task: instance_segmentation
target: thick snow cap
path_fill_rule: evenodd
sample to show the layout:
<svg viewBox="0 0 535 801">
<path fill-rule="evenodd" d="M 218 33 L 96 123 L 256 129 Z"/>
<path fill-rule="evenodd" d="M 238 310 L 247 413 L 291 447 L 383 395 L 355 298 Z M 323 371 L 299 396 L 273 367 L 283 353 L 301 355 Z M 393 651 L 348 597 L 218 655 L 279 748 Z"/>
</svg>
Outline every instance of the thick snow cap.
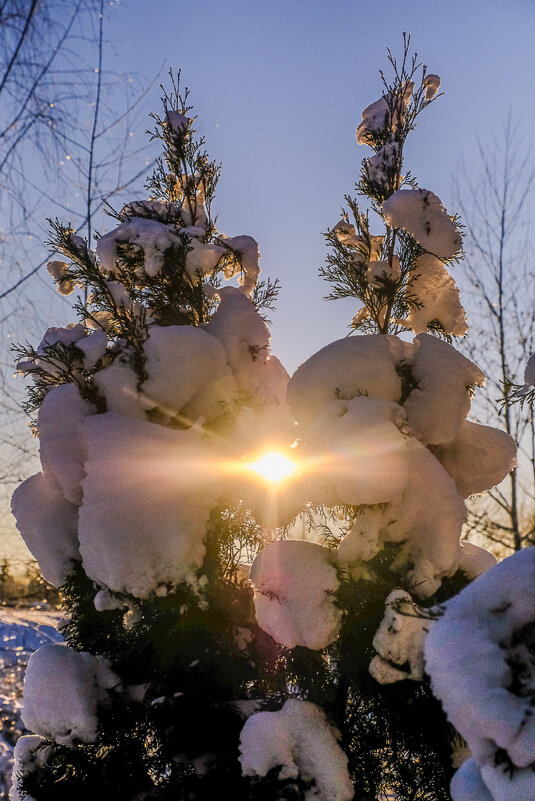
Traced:
<svg viewBox="0 0 535 801">
<path fill-rule="evenodd" d="M 497 561 L 493 554 L 481 547 L 467 541 L 461 541 L 460 546 L 460 552 L 459 569 L 466 575 L 468 579 L 473 580 L 496 565 Z"/>
<path fill-rule="evenodd" d="M 171 248 L 182 248 L 181 239 L 176 235 L 174 226 L 141 217 L 131 217 L 110 232 L 104 235 L 98 240 L 96 249 L 102 271 L 114 275 L 117 269 L 117 260 L 119 256 L 118 246 L 125 245 L 133 246 L 143 252 L 144 271 L 147 275 L 153 277 L 159 274 L 164 266 L 166 252 Z"/>
<path fill-rule="evenodd" d="M 140 393 L 138 389 L 139 377 L 131 365 L 130 360 L 131 353 L 121 351 L 115 358 L 111 365 L 97 372 L 94 378 L 95 383 L 100 393 L 105 399 L 107 411 L 143 420 L 145 419 L 145 413 L 142 407 Z"/>
<path fill-rule="evenodd" d="M 324 648 L 337 638 L 341 619 L 341 611 L 334 604 L 333 595 L 339 586 L 336 570 L 331 563 L 331 552 L 323 546 L 306 541 L 286 540 L 270 544 L 258 554 L 251 568 L 250 576 L 255 592 L 254 600 L 257 620 L 260 627 L 288 649 L 299 645 L 314 649 Z"/>
<path fill-rule="evenodd" d="M 194 326 L 152 326 L 144 348 L 146 379 L 141 388 L 146 399 L 173 416 L 179 413 L 189 404 L 190 423 L 201 416 L 211 419 L 219 414 L 231 401 L 236 392 L 236 386 L 228 364 L 225 349 L 219 340 L 206 331 Z"/>
<path fill-rule="evenodd" d="M 390 338 L 380 334 L 361 336 L 354 336 L 336 341 L 321 349 L 300 366 L 289 381 L 287 397 L 291 411 L 300 423 L 307 424 L 331 401 L 341 399 L 346 400 L 364 395 L 399 402 L 401 395 L 401 380 L 395 370 L 395 360 L 390 348 Z"/>
<path fill-rule="evenodd" d="M 432 451 L 455 481 L 457 487 L 463 498 L 486 491 L 499 484 L 516 465 L 516 444 L 508 434 L 495 428 L 478 424 L 464 419 L 453 441 L 447 445 L 434 446 Z"/>
<path fill-rule="evenodd" d="M 216 504 L 221 488 L 219 477 L 213 474 L 216 458 L 197 430 L 176 431 L 154 424 L 107 413 L 87 419 L 88 457 L 84 482 L 84 500 L 80 510 L 79 530 L 80 550 L 86 572 L 94 581 L 116 592 L 130 593 L 144 599 L 163 586 L 195 581 L 195 573 L 202 564 L 205 553 L 204 537 L 211 508 Z"/>
<path fill-rule="evenodd" d="M 399 496 L 407 482 L 407 463 L 405 439 L 398 428 L 406 421 L 403 409 L 391 401 L 367 397 L 355 397 L 350 400 L 333 400 L 317 415 L 312 424 L 305 444 L 304 457 L 310 464 L 309 474 L 314 501 L 330 506 L 348 504 L 356 506 L 383 503 Z"/>
<path fill-rule="evenodd" d="M 395 568 L 405 573 L 413 588 L 413 593 L 423 598 L 431 596 L 439 588 L 442 578 L 453 574 L 458 565 L 460 555 L 459 544 L 465 513 L 464 504 L 451 478 L 433 455 L 417 439 L 409 438 L 406 444 L 407 470 L 408 480 L 399 501 L 387 503 L 384 507 L 372 507 L 359 516 L 337 550 L 338 565 L 349 570 L 359 567 L 359 562 L 373 558 L 385 542 L 396 542 L 402 544 Z"/>
<path fill-rule="evenodd" d="M 459 594 L 445 604 L 445 612 L 428 635 L 425 647 L 426 670 L 430 674 L 433 692 L 441 701 L 450 720 L 467 742 L 482 773 L 483 779 L 495 800 L 535 798 L 535 719 L 532 706 L 533 678 L 532 631 L 535 620 L 535 548 L 530 547 L 516 553 L 477 578 Z M 496 767 L 495 758 L 499 750 L 506 752 L 513 765 L 524 770 L 514 771 L 511 781 L 502 771 L 506 766 Z M 505 777 L 510 790 L 505 793 Z"/>
<path fill-rule="evenodd" d="M 416 260 L 413 270 L 413 275 L 410 285 L 410 294 L 415 296 L 422 305 L 418 307 L 410 306 L 406 324 L 417 334 L 426 332 L 428 324 L 435 320 L 439 322 L 445 333 L 457 336 L 464 336 L 468 329 L 465 312 L 461 303 L 459 290 L 454 280 L 441 261 L 430 253 L 424 253 Z"/>
<path fill-rule="evenodd" d="M 269 347 L 270 337 L 269 329 L 249 298 L 239 289 L 228 286 L 218 290 L 220 301 L 218 309 L 206 327 L 206 331 L 215 337 L 222 343 L 239 392 L 244 400 L 254 402 L 267 377 L 266 363 L 270 355 Z"/>
<path fill-rule="evenodd" d="M 370 673 L 381 685 L 407 679 L 422 680 L 424 675 L 424 663 L 423 644 L 433 622 L 418 605 L 414 603 L 410 594 L 402 590 L 395 590 L 387 596 L 385 603 L 385 615 L 373 639 L 373 646 L 377 652 L 370 665 Z"/>
<path fill-rule="evenodd" d="M 111 669 L 109 660 L 102 657 L 76 651 L 63 644 L 50 644 L 40 647 L 30 658 L 25 676 L 22 718 L 26 727 L 38 734 L 59 744 L 73 747 L 78 742 L 90 743 L 95 741 L 98 729 L 97 704 L 106 700 L 107 690 L 120 686 L 120 679 Z"/>
<path fill-rule="evenodd" d="M 59 484 L 67 501 L 79 505 L 82 499 L 81 481 L 84 474 L 83 466 L 86 456 L 85 432 L 83 424 L 87 416 L 95 414 L 97 409 L 82 399 L 76 384 L 68 383 L 53 387 L 47 393 L 39 410 L 37 423 L 39 432 L 40 456 L 43 472 L 52 474 Z"/>
<path fill-rule="evenodd" d="M 419 334 L 414 341 L 414 352 L 412 364 L 412 375 L 417 384 L 405 402 L 404 406 L 413 435 L 426 445 L 443 445 L 452 442 L 470 409 L 471 401 L 470 391 L 473 386 L 482 386 L 484 382 L 484 375 L 478 367 L 449 344 L 428 334 Z"/>
<path fill-rule="evenodd" d="M 295 779 L 299 777 L 310 786 L 305 791 L 305 801 L 352 801 L 354 794 L 353 784 L 349 775 L 347 757 L 337 742 L 338 733 L 328 722 L 323 711 L 315 705 L 307 701 L 288 699 L 279 712 L 259 712 L 250 716 L 243 727 L 240 738 L 240 760 L 243 776 L 264 776 L 274 768 L 280 768 L 279 780 Z"/>
<path fill-rule="evenodd" d="M 21 776 L 23 778 L 34 772 L 39 770 L 45 763 L 51 751 L 51 747 L 45 745 L 46 739 L 38 735 L 23 735 L 16 742 L 13 755 L 14 759 L 12 775 L 12 785 L 9 794 L 9 801 L 31 801 L 31 799 L 26 793 L 22 794 L 18 788 L 18 781 Z"/>
<path fill-rule="evenodd" d="M 461 250 L 462 242 L 461 236 L 454 222 L 447 213 L 439 198 L 429 190 L 423 189 L 399 189 L 383 202 L 383 210 L 386 224 L 394 228 L 403 228 L 426 250 L 440 258 L 451 258 Z"/>
<path fill-rule="evenodd" d="M 494 801 L 494 800 L 482 778 L 480 769 L 473 758 L 468 758 L 456 772 L 453 777 L 450 788 L 452 801 Z"/>
<path fill-rule="evenodd" d="M 78 523 L 78 508 L 66 500 L 59 485 L 53 476 L 38 473 L 21 484 L 15 491 L 12 498 L 11 509 L 16 521 L 17 527 L 28 548 L 37 561 L 45 580 L 54 586 L 59 587 L 65 582 L 74 565 L 75 561 L 80 559 L 77 531 Z"/>
</svg>

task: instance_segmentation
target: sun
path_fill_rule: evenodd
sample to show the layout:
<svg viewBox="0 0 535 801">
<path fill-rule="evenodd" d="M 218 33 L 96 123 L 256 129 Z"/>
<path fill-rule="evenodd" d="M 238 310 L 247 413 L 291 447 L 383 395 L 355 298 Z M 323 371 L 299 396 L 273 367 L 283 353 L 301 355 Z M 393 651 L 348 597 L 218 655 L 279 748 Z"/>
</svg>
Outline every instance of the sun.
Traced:
<svg viewBox="0 0 535 801">
<path fill-rule="evenodd" d="M 294 462 L 280 452 L 272 451 L 263 454 L 259 459 L 254 462 L 249 463 L 249 468 L 266 480 L 275 483 L 279 483 L 296 472 L 296 466 Z"/>
</svg>

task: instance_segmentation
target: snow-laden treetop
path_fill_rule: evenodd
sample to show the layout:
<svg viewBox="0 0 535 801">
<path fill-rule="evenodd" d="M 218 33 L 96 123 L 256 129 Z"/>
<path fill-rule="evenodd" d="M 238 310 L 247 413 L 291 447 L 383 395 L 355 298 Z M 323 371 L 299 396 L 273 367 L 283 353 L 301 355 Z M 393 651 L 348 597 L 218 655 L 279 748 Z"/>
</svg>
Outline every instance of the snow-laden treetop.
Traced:
<svg viewBox="0 0 535 801">
<path fill-rule="evenodd" d="M 355 198 L 346 197 L 348 209 L 343 211 L 340 221 L 327 232 L 327 240 L 332 249 L 322 274 L 334 286 L 328 298 L 355 297 L 362 305 L 353 318 L 352 327 L 366 332 L 395 333 L 412 330 L 416 334 L 430 331 L 446 337 L 465 335 L 467 328 L 465 315 L 455 281 L 446 268 L 458 259 L 462 241 L 456 218 L 449 215 L 438 197 L 428 189 L 420 188 L 410 172 L 402 173 L 404 143 L 409 133 L 414 129 L 418 115 L 437 97 L 440 81 L 437 75 L 427 73 L 425 66 L 417 63 L 416 56 L 410 61 L 407 48 L 400 64 L 390 55 L 395 77 L 388 84 L 382 74 L 384 93 L 381 98 L 364 109 L 357 131 L 357 143 L 372 148 L 374 155 L 364 157 L 359 180 L 355 187 L 357 194 L 369 201 L 370 211 L 363 211 Z"/>
</svg>

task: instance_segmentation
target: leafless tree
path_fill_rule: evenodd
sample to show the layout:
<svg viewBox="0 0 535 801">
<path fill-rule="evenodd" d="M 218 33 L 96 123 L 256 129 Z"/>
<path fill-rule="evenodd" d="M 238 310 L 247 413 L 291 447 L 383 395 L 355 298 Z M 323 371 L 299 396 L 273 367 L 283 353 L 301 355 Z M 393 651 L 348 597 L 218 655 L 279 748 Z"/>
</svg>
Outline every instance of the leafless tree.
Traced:
<svg viewBox="0 0 535 801">
<path fill-rule="evenodd" d="M 101 222 L 105 201 L 120 206 L 122 193 L 144 178 L 150 158 L 146 137 L 138 147 L 132 132 L 140 129 L 139 115 L 148 86 L 141 92 L 135 79 L 109 71 L 105 62 L 105 29 L 108 14 L 115 11 L 101 0 L 0 0 L 0 262 L 3 268 L 0 295 L 0 554 L 2 550 L 2 535 L 13 528 L 8 512 L 12 488 L 34 469 L 35 454 L 20 407 L 23 391 L 21 379 L 13 380 L 14 366 L 9 344 L 19 341 L 39 341 L 50 317 L 65 320 L 67 305 L 43 269 L 50 256 L 44 243 L 49 238 L 47 218 L 60 217 L 90 241 Z M 138 172 L 140 151 L 144 151 L 143 170 Z"/>
<path fill-rule="evenodd" d="M 517 468 L 484 499 L 473 499 L 467 524 L 471 533 L 481 535 L 503 555 L 534 542 L 535 522 L 535 439 L 534 424 L 529 408 L 508 405 L 509 381 L 521 378 L 528 358 L 535 349 L 535 291 L 532 246 L 530 236 L 528 205 L 535 177 L 529 150 L 520 139 L 518 122 L 509 114 L 500 133 L 491 143 L 478 142 L 478 161 L 470 170 L 464 162 L 460 165 L 455 182 L 455 200 L 466 228 L 464 275 L 460 280 L 464 285 L 472 322 L 470 333 L 463 350 L 487 373 L 487 391 L 477 398 L 473 408 L 478 421 L 504 429 L 519 445 Z"/>
</svg>

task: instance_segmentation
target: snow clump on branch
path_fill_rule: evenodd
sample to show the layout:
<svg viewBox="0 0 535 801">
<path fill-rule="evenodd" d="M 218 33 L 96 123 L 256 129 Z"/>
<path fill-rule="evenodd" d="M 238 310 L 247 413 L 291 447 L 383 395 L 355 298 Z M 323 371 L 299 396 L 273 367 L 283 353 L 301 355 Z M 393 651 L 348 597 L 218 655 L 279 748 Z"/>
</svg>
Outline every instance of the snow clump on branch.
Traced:
<svg viewBox="0 0 535 801">
<path fill-rule="evenodd" d="M 442 702 L 450 720 L 467 742 L 473 753 L 473 762 L 463 769 L 452 786 L 455 801 L 467 799 L 467 783 L 478 771 L 492 801 L 524 801 L 535 796 L 535 717 L 533 713 L 533 695 L 535 675 L 533 663 L 533 634 L 535 623 L 535 548 L 531 547 L 518 552 L 486 572 L 444 605 L 444 614 L 435 624 L 426 641 L 425 650 L 426 671 L 430 674 L 433 691 Z"/>
<path fill-rule="evenodd" d="M 30 658 L 25 676 L 22 717 L 26 727 L 42 737 L 73 748 L 77 742 L 91 743 L 96 740 L 98 727 L 97 704 L 106 702 L 109 692 L 120 687 L 120 679 L 111 669 L 109 660 L 83 652 L 78 652 L 63 644 L 49 644 L 40 647 Z"/>
<path fill-rule="evenodd" d="M 370 663 L 370 673 L 381 685 L 407 679 L 420 680 L 424 677 L 424 667 L 423 644 L 431 626 L 434 622 L 428 612 L 415 604 L 410 594 L 402 590 L 395 590 L 388 595 L 385 604 L 385 615 L 373 639 L 373 645 L 377 653 Z"/>
<path fill-rule="evenodd" d="M 391 228 L 402 228 L 412 235 L 417 242 L 428 251 L 439 258 L 449 259 L 458 253 L 462 244 L 462 239 L 455 223 L 448 215 L 439 198 L 429 190 L 423 189 L 400 189 L 392 194 L 382 205 L 385 221 Z"/>
<path fill-rule="evenodd" d="M 428 324 L 436 320 L 440 323 L 444 333 L 455 336 L 464 336 L 468 330 L 465 311 L 461 304 L 459 290 L 454 280 L 449 274 L 441 261 L 429 253 L 424 253 L 416 259 L 413 269 L 414 277 L 411 278 L 410 291 L 417 298 L 420 305 L 411 305 L 406 323 L 416 334 L 427 332 Z"/>
<path fill-rule="evenodd" d="M 388 129 L 395 131 L 401 123 L 414 89 L 414 82 L 410 81 L 404 85 L 401 103 L 396 95 L 390 92 L 365 108 L 362 114 L 362 120 L 356 129 L 357 144 L 373 144 L 374 136 Z"/>
<path fill-rule="evenodd" d="M 311 702 L 289 698 L 278 712 L 258 712 L 249 717 L 241 733 L 240 742 L 240 762 L 245 776 L 266 776 L 269 771 L 278 768 L 280 780 L 287 781 L 300 779 L 306 786 L 304 795 L 305 801 L 351 801 L 354 797 L 354 789 L 348 770 L 348 759 L 337 742 L 338 733 L 328 722 L 323 711 Z"/>
<path fill-rule="evenodd" d="M 324 648 L 338 637 L 342 612 L 334 604 L 334 596 L 339 586 L 336 570 L 332 563 L 332 551 L 312 542 L 286 540 L 270 544 L 258 554 L 251 568 L 250 577 L 255 593 L 254 599 L 257 622 L 262 629 L 287 648 L 302 646 L 316 650 Z"/>
<path fill-rule="evenodd" d="M 505 433 L 475 429 L 480 443 L 477 468 L 468 460 L 459 431 L 473 431 L 465 419 L 470 409 L 470 386 L 483 383 L 483 373 L 449 344 L 423 333 L 410 344 L 393 336 L 379 334 L 347 338 L 326 346 L 300 366 L 288 384 L 289 407 L 306 432 L 299 453 L 309 499 L 333 509 L 344 504 L 362 509 L 336 551 L 339 565 L 350 572 L 359 571 L 361 563 L 374 558 L 387 542 L 399 543 L 399 553 L 391 569 L 405 575 L 418 597 L 429 597 L 439 588 L 442 578 L 452 575 L 459 568 L 461 530 L 466 512 L 462 495 L 467 491 L 484 491 L 503 479 L 514 462 L 515 445 Z M 422 509 L 422 496 L 428 501 Z"/>
</svg>

